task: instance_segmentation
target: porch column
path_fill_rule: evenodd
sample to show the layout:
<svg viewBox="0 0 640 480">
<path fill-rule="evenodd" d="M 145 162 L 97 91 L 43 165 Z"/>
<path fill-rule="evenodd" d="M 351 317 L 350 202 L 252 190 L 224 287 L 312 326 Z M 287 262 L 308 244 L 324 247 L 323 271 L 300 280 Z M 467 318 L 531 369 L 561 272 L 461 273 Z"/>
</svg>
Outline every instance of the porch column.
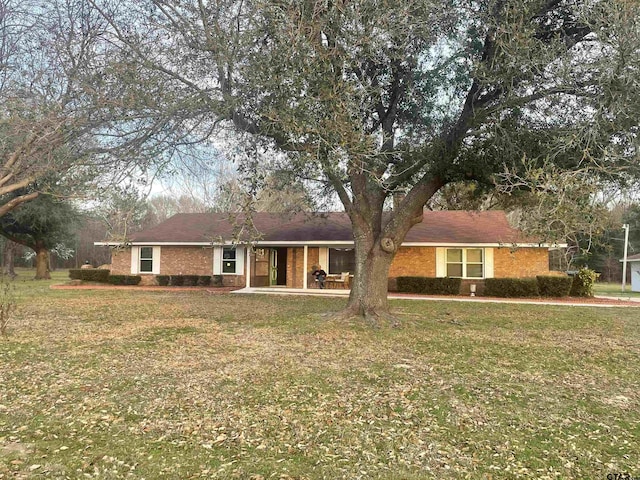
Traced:
<svg viewBox="0 0 640 480">
<path fill-rule="evenodd" d="M 303 289 L 307 290 L 308 286 L 308 277 L 307 273 L 308 269 L 308 246 L 304 244 L 303 251 Z"/>
<path fill-rule="evenodd" d="M 251 246 L 247 244 L 246 253 L 246 288 L 250 288 L 251 266 Z"/>
</svg>

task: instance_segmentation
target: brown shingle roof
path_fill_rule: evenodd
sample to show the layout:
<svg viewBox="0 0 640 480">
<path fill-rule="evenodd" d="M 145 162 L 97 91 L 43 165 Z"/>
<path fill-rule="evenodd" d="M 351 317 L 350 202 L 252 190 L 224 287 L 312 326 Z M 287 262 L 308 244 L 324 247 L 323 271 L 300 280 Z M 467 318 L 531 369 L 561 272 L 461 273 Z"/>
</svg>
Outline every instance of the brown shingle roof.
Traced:
<svg viewBox="0 0 640 480">
<path fill-rule="evenodd" d="M 261 234 L 259 238 L 249 237 L 245 227 L 244 233 L 237 235 L 237 231 L 243 224 L 243 217 L 236 218 L 226 213 L 211 213 L 177 214 L 159 225 L 132 235 L 132 241 L 150 243 L 215 242 L 237 238 L 244 240 L 251 238 L 267 242 L 292 242 L 353 241 L 351 223 L 346 213 L 338 212 L 316 214 L 304 213 L 294 214 L 277 214 L 260 212 L 253 215 L 253 223 L 256 230 Z M 503 211 L 425 211 L 423 221 L 412 228 L 405 238 L 405 242 L 440 244 L 503 243 L 530 242 L 519 231 L 510 227 Z"/>
</svg>

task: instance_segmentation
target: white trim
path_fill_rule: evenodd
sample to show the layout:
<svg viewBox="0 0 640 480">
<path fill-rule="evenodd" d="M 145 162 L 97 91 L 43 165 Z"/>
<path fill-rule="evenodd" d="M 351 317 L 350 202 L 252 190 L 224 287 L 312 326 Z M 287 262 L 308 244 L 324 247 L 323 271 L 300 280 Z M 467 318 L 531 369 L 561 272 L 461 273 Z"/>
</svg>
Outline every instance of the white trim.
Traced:
<svg viewBox="0 0 640 480">
<path fill-rule="evenodd" d="M 138 273 L 139 259 L 139 247 L 132 247 L 131 250 L 131 266 L 130 270 L 132 275 L 136 275 Z"/>
<path fill-rule="evenodd" d="M 160 267 L 161 251 L 161 247 L 157 246 L 154 246 L 152 252 L 152 271 L 151 273 L 156 275 L 160 274 Z"/>
<path fill-rule="evenodd" d="M 221 275 L 222 259 L 222 247 L 214 247 L 213 252 L 213 275 Z"/>
<path fill-rule="evenodd" d="M 227 245 L 223 246 L 216 246 L 213 250 L 213 275 L 218 275 L 231 276 L 244 274 L 244 264 L 245 247 L 237 246 L 235 248 L 236 253 L 235 264 L 235 271 L 232 273 L 224 273 L 222 266 L 224 261 L 223 254 L 224 248 L 232 247 L 232 245 Z"/>
<path fill-rule="evenodd" d="M 478 277 L 468 277 L 470 276 L 455 277 L 451 278 L 460 278 L 464 280 L 479 280 L 487 278 L 486 261 L 486 251 L 491 250 L 491 257 L 493 261 L 493 252 L 491 249 L 474 247 L 465 248 L 457 247 L 451 248 L 441 248 L 445 255 L 444 276 L 447 276 L 447 267 L 448 263 L 446 258 L 447 250 L 461 250 L 462 255 L 461 262 L 450 262 L 453 264 L 460 264 L 462 267 L 463 274 L 467 272 L 467 267 L 469 263 L 473 265 L 478 265 L 477 262 L 467 262 L 467 250 L 481 250 L 482 256 L 482 263 L 479 264 L 482 266 L 482 276 Z"/>
<path fill-rule="evenodd" d="M 240 275 L 244 274 L 245 247 L 240 246 L 236 246 L 236 264 L 235 275 Z"/>
<path fill-rule="evenodd" d="M 245 282 L 246 288 L 251 288 L 250 284 L 251 272 L 251 249 L 247 247 L 246 252 L 246 280 Z"/>
<path fill-rule="evenodd" d="M 448 243 L 437 242 L 403 242 L 400 247 L 430 247 L 471 248 L 565 248 L 569 245 L 565 243 L 560 244 L 538 243 Z M 349 241 L 259 241 L 254 243 L 255 246 L 269 246 L 273 247 L 284 246 L 308 246 L 317 247 L 336 246 L 353 247 L 355 242 Z M 233 246 L 233 242 L 218 243 L 214 244 L 207 242 L 129 242 L 126 246 L 200 246 L 204 247 Z M 94 242 L 94 246 L 122 246 L 122 242 Z"/>
<path fill-rule="evenodd" d="M 494 248 L 486 248 L 484 251 L 484 278 L 494 278 Z"/>
<path fill-rule="evenodd" d="M 148 245 L 137 246 L 131 247 L 131 266 L 130 270 L 132 275 L 156 275 L 160 274 L 161 248 L 160 246 Z M 148 247 L 152 248 L 152 272 L 144 272 L 140 271 L 140 250 L 144 247 Z"/>
<path fill-rule="evenodd" d="M 446 249 L 442 247 L 436 247 L 436 277 L 441 278 L 446 277 Z"/>
<path fill-rule="evenodd" d="M 306 290 L 308 289 L 308 245 L 304 245 L 303 250 L 303 289 Z"/>
</svg>

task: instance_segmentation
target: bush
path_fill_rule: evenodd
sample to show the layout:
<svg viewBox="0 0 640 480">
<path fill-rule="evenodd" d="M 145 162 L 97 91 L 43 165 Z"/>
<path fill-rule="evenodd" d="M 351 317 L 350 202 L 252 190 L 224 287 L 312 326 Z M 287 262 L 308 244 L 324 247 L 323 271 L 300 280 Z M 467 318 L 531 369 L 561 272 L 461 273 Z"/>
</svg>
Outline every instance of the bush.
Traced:
<svg viewBox="0 0 640 480">
<path fill-rule="evenodd" d="M 459 295 L 461 286 L 461 278 L 451 278 L 447 277 L 443 278 L 421 277 L 397 277 L 397 288 L 398 292 L 425 294 L 440 295 Z"/>
<path fill-rule="evenodd" d="M 582 268 L 573 276 L 572 287 L 571 285 L 570 295 L 576 297 L 593 297 L 594 295 L 593 287 L 598 275 L 595 271 L 587 268 Z"/>
<path fill-rule="evenodd" d="M 170 285 L 173 286 L 182 286 L 184 283 L 184 276 L 182 275 L 171 275 L 170 278 Z"/>
<path fill-rule="evenodd" d="M 397 291 L 407 293 L 423 293 L 426 287 L 426 277 L 397 277 Z"/>
<path fill-rule="evenodd" d="M 198 282 L 198 275 L 184 275 L 183 285 L 188 286 L 196 286 Z"/>
<path fill-rule="evenodd" d="M 537 276 L 536 278 L 540 296 L 547 297 L 564 297 L 568 296 L 571 290 L 573 279 L 572 277 L 564 276 L 552 276 L 549 275 L 545 276 Z"/>
<path fill-rule="evenodd" d="M 138 285 L 141 280 L 141 276 L 137 275 L 110 275 L 108 278 L 108 282 L 114 285 Z"/>
<path fill-rule="evenodd" d="M 537 280 L 534 278 L 489 278 L 485 280 L 484 296 L 488 296 L 509 298 L 520 297 L 535 297 L 539 296 Z"/>
<path fill-rule="evenodd" d="M 198 276 L 197 286 L 209 286 L 211 283 L 211 278 L 213 278 L 209 275 L 200 275 L 202 276 Z"/>
<path fill-rule="evenodd" d="M 223 285 L 223 276 L 221 275 L 215 275 L 211 277 L 211 285 L 215 287 L 222 287 Z"/>
<path fill-rule="evenodd" d="M 156 280 L 159 286 L 167 286 L 169 285 L 170 277 L 169 275 L 157 275 L 156 278 Z"/>
<path fill-rule="evenodd" d="M 108 282 L 108 278 L 111 270 L 103 269 L 69 269 L 69 277 L 73 279 L 85 281 L 104 282 Z"/>
</svg>

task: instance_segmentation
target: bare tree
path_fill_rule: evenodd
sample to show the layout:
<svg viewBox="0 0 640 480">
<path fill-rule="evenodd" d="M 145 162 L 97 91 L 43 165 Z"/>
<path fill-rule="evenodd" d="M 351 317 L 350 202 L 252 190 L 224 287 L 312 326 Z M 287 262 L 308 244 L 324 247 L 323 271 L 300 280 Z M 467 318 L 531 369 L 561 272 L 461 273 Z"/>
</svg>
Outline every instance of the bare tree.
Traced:
<svg viewBox="0 0 640 480">
<path fill-rule="evenodd" d="M 24 202 L 34 199 L 42 192 L 68 197 L 83 195 L 132 175 L 138 175 L 151 165 L 160 169 L 181 143 L 177 136 L 188 135 L 188 128 L 181 128 L 181 120 L 174 116 L 161 119 L 155 115 L 130 115 L 134 102 L 119 73 L 126 70 L 120 58 L 112 58 L 105 46 L 104 32 L 108 25 L 84 0 L 0 0 L 0 217 Z M 24 191 L 24 195 L 11 195 L 18 190 Z"/>
</svg>

